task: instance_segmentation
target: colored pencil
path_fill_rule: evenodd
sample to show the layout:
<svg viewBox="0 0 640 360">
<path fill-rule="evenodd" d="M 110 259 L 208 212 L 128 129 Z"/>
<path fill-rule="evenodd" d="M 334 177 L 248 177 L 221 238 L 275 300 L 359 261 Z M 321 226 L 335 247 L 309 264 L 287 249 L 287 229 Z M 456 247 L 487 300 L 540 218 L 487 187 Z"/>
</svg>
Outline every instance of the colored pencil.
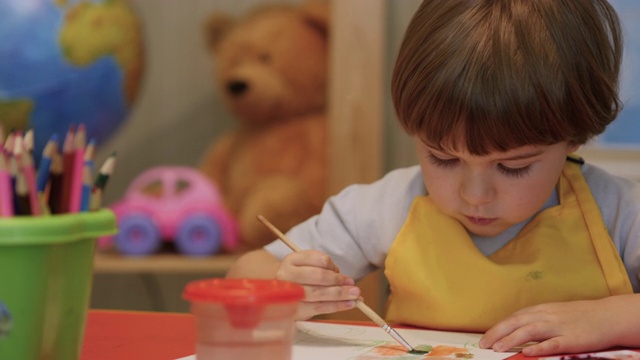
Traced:
<svg viewBox="0 0 640 360">
<path fill-rule="evenodd" d="M 37 189 L 40 194 L 44 193 L 46 187 L 49 180 L 50 168 L 53 157 L 56 152 L 58 152 L 58 134 L 53 134 L 45 146 L 43 151 L 38 169 L 37 184 Z"/>
<path fill-rule="evenodd" d="M 92 138 L 88 143 L 85 149 L 84 156 L 84 161 L 85 163 L 89 162 L 93 167 L 93 162 L 95 151 L 96 144 L 95 139 Z"/>
<path fill-rule="evenodd" d="M 83 176 L 84 160 L 84 155 L 86 143 L 86 132 L 84 124 L 80 124 L 76 132 L 74 139 L 73 168 L 73 172 L 71 180 L 71 188 L 69 204 L 69 212 L 75 213 L 80 211 L 81 205 Z"/>
<path fill-rule="evenodd" d="M 24 149 L 29 153 L 31 154 L 33 153 L 34 145 L 34 133 L 33 129 L 30 129 L 25 132 L 23 142 Z"/>
<path fill-rule="evenodd" d="M 63 213 L 69 211 L 70 198 L 74 166 L 74 142 L 75 132 L 73 124 L 71 124 L 68 130 L 63 143 L 62 154 L 63 165 L 62 176 L 62 191 L 60 194 L 58 213 Z"/>
<path fill-rule="evenodd" d="M 92 190 L 92 182 L 90 166 L 85 164 L 83 168 L 83 179 L 81 196 L 81 200 L 80 211 L 88 211 L 89 209 Z"/>
<path fill-rule="evenodd" d="M 62 209 L 61 202 L 63 190 L 63 161 L 62 156 L 58 151 L 53 154 L 49 172 L 49 180 L 48 193 L 45 197 L 47 200 L 48 206 L 52 214 L 58 214 L 64 212 Z"/>
<path fill-rule="evenodd" d="M 91 139 L 85 150 L 84 155 L 84 160 L 82 184 L 81 202 L 80 211 L 88 211 L 90 206 L 90 200 L 92 189 L 92 174 L 94 170 L 93 168 L 94 166 L 93 158 L 95 150 L 95 140 Z"/>
<path fill-rule="evenodd" d="M 11 176 L 8 170 L 8 167 L 6 162 L 6 158 L 4 154 L 0 154 L 0 216 L 5 217 L 10 217 L 14 215 L 13 192 L 11 185 Z"/>
<path fill-rule="evenodd" d="M 21 134 L 16 134 L 14 146 L 14 155 L 18 163 L 19 169 L 24 176 L 27 189 L 27 194 L 30 206 L 30 214 L 38 216 L 42 214 L 40 203 L 38 196 L 36 174 L 31 154 L 24 149 L 24 140 Z"/>
<path fill-rule="evenodd" d="M 4 142 L 4 146 L 3 149 L 5 154 L 11 154 L 13 151 L 14 142 L 15 132 L 11 131 L 7 136 Z"/>
<path fill-rule="evenodd" d="M 11 154 L 6 155 L 8 160 L 9 166 L 9 170 L 11 186 L 11 191 L 13 199 L 12 204 L 13 202 L 13 208 L 16 209 L 18 208 L 18 200 L 15 191 L 17 179 L 18 170 L 18 166 L 16 158 Z"/>
<path fill-rule="evenodd" d="M 14 214 L 21 215 L 31 215 L 31 204 L 29 196 L 29 190 L 26 178 L 23 172 L 19 171 L 16 178 L 16 183 L 15 192 L 17 199 L 17 207 Z"/>
<path fill-rule="evenodd" d="M 114 152 L 107 158 L 101 167 L 95 180 L 92 191 L 90 202 L 90 210 L 96 210 L 100 208 L 102 204 L 102 196 L 107 183 L 115 168 L 116 162 L 116 153 Z"/>
</svg>

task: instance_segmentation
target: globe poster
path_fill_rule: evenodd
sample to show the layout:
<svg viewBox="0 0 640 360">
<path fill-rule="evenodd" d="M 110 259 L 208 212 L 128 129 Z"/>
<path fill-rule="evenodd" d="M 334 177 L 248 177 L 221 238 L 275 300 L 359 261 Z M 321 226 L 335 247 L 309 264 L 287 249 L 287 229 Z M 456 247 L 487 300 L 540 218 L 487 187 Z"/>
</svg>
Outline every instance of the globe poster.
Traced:
<svg viewBox="0 0 640 360">
<path fill-rule="evenodd" d="M 88 135 L 98 143 L 110 136 L 127 116 L 136 98 L 144 65 L 141 28 L 139 20 L 127 0 L 1 0 L 0 5 L 0 122 L 6 131 L 13 129 L 25 130 L 30 128 L 34 129 L 36 147 L 33 155 L 38 154 L 50 136 L 55 132 L 62 138 L 71 125 L 85 124 Z"/>
</svg>

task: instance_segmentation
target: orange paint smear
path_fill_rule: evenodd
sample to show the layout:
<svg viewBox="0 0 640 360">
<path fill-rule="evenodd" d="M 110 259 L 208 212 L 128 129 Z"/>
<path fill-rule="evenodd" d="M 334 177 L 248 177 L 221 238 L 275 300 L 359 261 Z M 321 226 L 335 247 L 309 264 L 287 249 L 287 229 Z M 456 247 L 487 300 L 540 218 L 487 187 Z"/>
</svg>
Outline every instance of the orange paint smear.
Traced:
<svg viewBox="0 0 640 360">
<path fill-rule="evenodd" d="M 424 357 L 446 357 L 459 354 L 469 354 L 468 350 L 464 348 L 443 345 L 433 346 L 435 347 Z M 403 347 L 399 345 L 388 344 L 390 345 L 384 345 L 373 348 L 373 351 L 376 355 L 393 357 L 391 356 L 401 356 L 406 354 L 407 350 Z"/>
<path fill-rule="evenodd" d="M 463 348 L 441 345 L 437 345 L 439 346 L 434 346 L 431 351 L 426 355 L 429 357 L 436 357 L 449 356 L 457 354 L 468 354 L 469 352 L 467 349 Z"/>
<path fill-rule="evenodd" d="M 407 353 L 406 349 L 400 345 L 394 345 L 390 344 L 388 345 L 384 345 L 373 348 L 373 352 L 376 354 L 386 356 L 401 356 Z"/>
</svg>

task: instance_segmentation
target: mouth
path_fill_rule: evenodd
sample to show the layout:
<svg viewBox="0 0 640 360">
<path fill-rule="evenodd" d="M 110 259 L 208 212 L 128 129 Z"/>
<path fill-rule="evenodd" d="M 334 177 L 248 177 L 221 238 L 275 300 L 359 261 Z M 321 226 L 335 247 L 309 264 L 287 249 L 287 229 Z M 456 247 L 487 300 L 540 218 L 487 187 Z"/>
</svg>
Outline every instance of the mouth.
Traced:
<svg viewBox="0 0 640 360">
<path fill-rule="evenodd" d="M 469 216 L 465 215 L 465 216 L 468 220 L 470 222 L 473 224 L 483 226 L 489 225 L 496 221 L 496 218 L 487 218 L 483 217 Z"/>
</svg>

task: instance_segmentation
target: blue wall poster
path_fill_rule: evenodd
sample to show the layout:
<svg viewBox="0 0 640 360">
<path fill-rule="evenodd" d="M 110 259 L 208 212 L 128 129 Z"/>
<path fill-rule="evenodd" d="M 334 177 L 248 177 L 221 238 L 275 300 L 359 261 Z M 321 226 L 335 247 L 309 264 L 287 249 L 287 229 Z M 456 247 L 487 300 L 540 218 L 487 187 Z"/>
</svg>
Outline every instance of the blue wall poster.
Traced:
<svg viewBox="0 0 640 360">
<path fill-rule="evenodd" d="M 633 149 L 640 149 L 640 1 L 622 0 L 610 0 L 610 2 L 617 11 L 623 25 L 624 47 L 624 55 L 621 74 L 620 91 L 620 98 L 624 106 L 617 119 L 609 126 L 605 132 L 594 141 L 595 146 L 604 148 Z"/>
</svg>

